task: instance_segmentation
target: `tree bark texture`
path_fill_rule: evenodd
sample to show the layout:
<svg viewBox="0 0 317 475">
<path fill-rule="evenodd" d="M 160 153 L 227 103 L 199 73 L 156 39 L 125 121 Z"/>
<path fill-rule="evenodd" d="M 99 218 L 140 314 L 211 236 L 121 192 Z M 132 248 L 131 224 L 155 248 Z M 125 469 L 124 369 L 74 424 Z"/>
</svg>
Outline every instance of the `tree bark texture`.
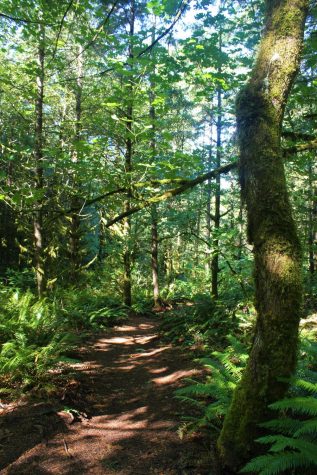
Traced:
<svg viewBox="0 0 317 475">
<path fill-rule="evenodd" d="M 269 416 L 267 405 L 283 397 L 288 385 L 279 379 L 289 377 L 295 370 L 302 289 L 301 278 L 301 255 L 300 246 L 287 192 L 281 145 L 281 128 L 286 102 L 299 66 L 305 20 L 308 8 L 308 0 L 267 0 L 265 26 L 257 58 L 249 81 L 238 97 L 237 104 L 237 122 L 240 153 L 240 177 L 243 197 L 247 206 L 248 226 L 248 238 L 254 247 L 254 271 L 257 317 L 254 339 L 247 367 L 240 383 L 236 389 L 217 444 L 222 465 L 235 470 L 255 452 L 254 440 L 258 433 L 258 424 Z"/>
</svg>

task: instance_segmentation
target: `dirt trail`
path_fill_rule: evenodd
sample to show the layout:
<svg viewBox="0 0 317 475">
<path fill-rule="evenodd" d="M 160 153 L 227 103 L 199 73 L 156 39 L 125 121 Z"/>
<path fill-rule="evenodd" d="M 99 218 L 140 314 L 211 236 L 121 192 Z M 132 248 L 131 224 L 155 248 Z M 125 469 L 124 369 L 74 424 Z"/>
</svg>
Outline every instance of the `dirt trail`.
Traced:
<svg viewBox="0 0 317 475">
<path fill-rule="evenodd" d="M 85 356 L 86 361 L 76 366 L 85 392 L 85 410 L 91 416 L 72 423 L 70 415 L 44 405 L 37 416 L 25 408 L 17 409 L 3 418 L 0 430 L 0 475 L 30 474 L 35 475 L 64 474 L 127 475 L 157 474 L 162 475 L 201 475 L 211 473 L 199 460 L 205 458 L 206 450 L 201 440 L 193 438 L 181 441 L 176 432 L 179 422 L 180 403 L 173 397 L 173 392 L 181 383 L 182 378 L 192 376 L 200 372 L 193 368 L 193 363 L 177 349 L 160 342 L 157 332 L 158 318 L 133 318 L 127 323 L 96 339 Z M 1 441 L 1 427 L 4 435 Z"/>
</svg>

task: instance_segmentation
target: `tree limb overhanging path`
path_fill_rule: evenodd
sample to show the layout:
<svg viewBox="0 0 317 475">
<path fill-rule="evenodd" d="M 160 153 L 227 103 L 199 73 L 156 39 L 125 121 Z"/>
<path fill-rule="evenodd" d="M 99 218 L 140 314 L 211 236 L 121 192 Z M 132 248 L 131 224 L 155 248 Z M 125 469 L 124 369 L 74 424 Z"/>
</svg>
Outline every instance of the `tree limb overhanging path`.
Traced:
<svg viewBox="0 0 317 475">
<path fill-rule="evenodd" d="M 125 218 L 153 205 L 153 204 L 162 202 L 172 198 L 192 189 L 196 186 L 216 177 L 222 174 L 226 174 L 239 167 L 239 160 L 224 165 L 216 169 L 212 170 L 193 179 L 180 178 L 164 179 L 152 179 L 146 182 L 140 182 L 132 184 L 132 188 L 141 188 L 147 186 L 152 186 L 159 185 L 161 186 L 175 183 L 180 185 L 179 187 L 165 191 L 164 193 L 152 196 L 138 205 L 130 208 L 129 211 L 124 212 L 107 221 L 104 226 L 108 228 L 121 221 Z M 317 149 L 317 140 L 310 135 L 306 134 L 298 134 L 290 132 L 286 132 L 282 134 L 287 138 L 298 139 L 305 138 L 306 142 L 294 145 L 283 149 L 283 154 L 286 159 L 298 153 Z M 78 207 L 72 207 L 66 210 L 58 211 L 55 215 L 67 215 L 74 212 L 80 212 L 86 207 L 102 201 L 105 199 L 117 194 L 122 194 L 127 192 L 127 187 L 120 187 L 92 198 L 84 200 Z"/>
<path fill-rule="evenodd" d="M 166 191 L 160 194 L 151 197 L 137 205 L 107 221 L 104 225 L 108 228 L 121 221 L 125 218 L 153 205 L 170 199 L 192 189 L 196 186 L 216 177 L 222 174 L 226 174 L 239 167 L 239 162 L 237 159 L 236 161 L 226 164 L 216 169 L 212 170 L 193 179 L 178 178 L 172 179 L 154 179 L 147 182 L 141 182 L 131 185 L 135 188 L 139 188 L 150 185 L 165 185 L 173 183 L 177 183 L 181 186 Z M 313 150 L 317 148 L 317 140 L 312 138 L 311 136 L 305 136 L 307 141 L 304 143 L 294 145 L 283 149 L 284 158 L 288 158 L 293 155 L 310 150 Z M 66 211 L 65 214 L 79 210 L 96 203 L 116 194 L 124 193 L 127 191 L 125 187 L 121 187 L 85 201 L 78 209 L 73 208 Z M 294 137 L 295 134 L 285 133 L 285 136 L 290 136 Z"/>
<path fill-rule="evenodd" d="M 184 192 L 193 188 L 197 185 L 203 183 L 209 179 L 214 178 L 220 174 L 225 174 L 234 169 L 238 167 L 238 162 L 235 162 L 228 164 L 214 170 L 191 180 L 186 181 L 180 186 L 176 188 L 168 190 L 163 193 L 159 195 L 156 195 L 146 200 L 140 204 L 134 207 L 132 207 L 127 211 L 120 214 L 115 217 L 107 222 L 106 227 L 110 227 L 116 223 L 129 216 L 135 213 L 156 203 L 162 202 L 181 194 Z"/>
</svg>

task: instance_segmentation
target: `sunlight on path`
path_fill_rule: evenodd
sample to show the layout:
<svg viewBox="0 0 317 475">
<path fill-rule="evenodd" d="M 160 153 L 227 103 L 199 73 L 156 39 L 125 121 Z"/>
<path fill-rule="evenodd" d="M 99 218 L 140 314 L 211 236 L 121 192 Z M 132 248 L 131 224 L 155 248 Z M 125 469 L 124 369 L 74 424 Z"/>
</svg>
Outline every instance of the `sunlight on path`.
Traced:
<svg viewBox="0 0 317 475">
<path fill-rule="evenodd" d="M 201 373 L 176 349 L 160 343 L 157 333 L 158 321 L 133 318 L 129 324 L 114 329 L 111 333 L 97 339 L 86 356 L 86 361 L 74 366 L 81 377 L 86 395 L 87 412 L 92 416 L 69 425 L 63 431 L 59 431 L 46 442 L 34 445 L 7 468 L 1 471 L 0 475 L 19 474 L 46 475 L 55 473 L 73 475 L 83 474 L 124 475 L 160 474 L 165 475 L 191 475 L 207 473 L 201 469 L 197 470 L 191 466 L 195 457 L 201 449 L 195 440 L 181 441 L 176 432 L 179 422 L 180 403 L 173 397 L 173 392 L 184 377 L 192 377 Z"/>
</svg>

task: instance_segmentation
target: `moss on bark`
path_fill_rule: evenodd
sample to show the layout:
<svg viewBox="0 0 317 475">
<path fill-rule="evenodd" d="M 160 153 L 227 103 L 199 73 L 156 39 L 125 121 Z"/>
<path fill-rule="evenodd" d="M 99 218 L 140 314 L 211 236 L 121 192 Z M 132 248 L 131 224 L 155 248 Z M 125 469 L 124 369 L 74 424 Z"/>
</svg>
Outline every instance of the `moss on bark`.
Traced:
<svg viewBox="0 0 317 475">
<path fill-rule="evenodd" d="M 282 120 L 287 99 L 298 68 L 308 1 L 304 0 L 267 0 L 266 24 L 257 59 L 248 84 L 240 94 L 237 101 L 237 120 L 240 154 L 240 175 L 242 191 L 248 214 L 248 239 L 254 246 L 254 275 L 256 291 L 256 306 L 258 315 L 253 344 L 248 364 L 242 379 L 236 390 L 217 444 L 222 465 L 235 470 L 256 452 L 254 440 L 259 431 L 258 423 L 268 418 L 267 405 L 283 396 L 288 386 L 279 379 L 291 375 L 296 365 L 298 331 L 302 291 L 300 270 L 301 258 L 300 247 L 288 197 L 280 142 Z"/>
</svg>

